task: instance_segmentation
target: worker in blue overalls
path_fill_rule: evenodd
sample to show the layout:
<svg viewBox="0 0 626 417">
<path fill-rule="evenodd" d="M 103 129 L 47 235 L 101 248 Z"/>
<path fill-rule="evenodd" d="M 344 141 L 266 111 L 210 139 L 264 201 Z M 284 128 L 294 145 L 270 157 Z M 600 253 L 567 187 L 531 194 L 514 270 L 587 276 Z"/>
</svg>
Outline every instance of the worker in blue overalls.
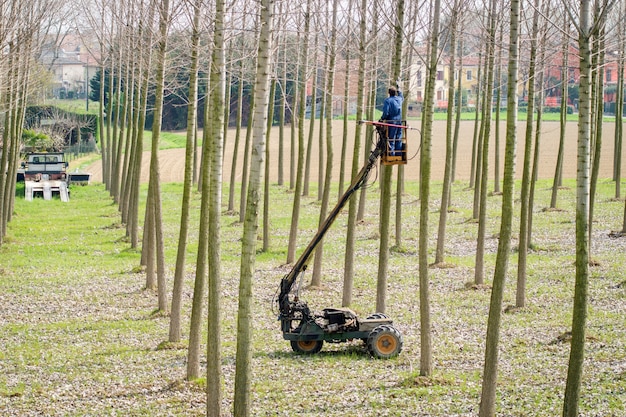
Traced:
<svg viewBox="0 0 626 417">
<path fill-rule="evenodd" d="M 388 89 L 389 96 L 384 100 L 382 116 L 380 120 L 382 122 L 401 125 L 402 109 L 403 97 L 402 93 L 399 89 L 399 82 L 396 80 L 396 86 Z M 389 155 L 393 156 L 397 156 L 401 155 L 402 145 L 402 128 L 388 127 L 388 137 Z"/>
</svg>

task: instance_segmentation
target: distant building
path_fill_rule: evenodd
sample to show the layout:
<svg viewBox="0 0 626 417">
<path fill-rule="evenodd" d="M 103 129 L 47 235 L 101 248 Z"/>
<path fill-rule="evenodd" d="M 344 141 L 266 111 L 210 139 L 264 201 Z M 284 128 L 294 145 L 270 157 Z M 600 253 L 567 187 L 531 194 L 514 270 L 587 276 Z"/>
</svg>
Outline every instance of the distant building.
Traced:
<svg viewBox="0 0 626 417">
<path fill-rule="evenodd" d="M 96 56 L 95 58 L 83 44 L 80 37 L 73 35 L 67 35 L 63 39 L 59 46 L 51 42 L 44 47 L 40 57 L 41 62 L 53 75 L 53 83 L 50 94 L 53 98 L 60 99 L 64 99 L 85 98 L 89 88 L 88 81 L 95 75 L 98 68 Z"/>
<path fill-rule="evenodd" d="M 332 107 L 333 117 L 338 117 L 343 116 L 345 109 L 350 116 L 356 114 L 358 90 L 358 60 L 354 59 L 348 61 L 339 59 L 336 63 L 332 93 Z M 323 93 L 322 88 L 326 80 L 327 74 L 321 67 L 316 69 L 316 83 L 317 87 L 316 94 L 316 117 L 320 117 L 320 107 Z M 313 76 L 307 80 L 306 86 L 307 102 L 306 117 L 310 118 L 310 111 L 311 99 L 313 91 Z M 348 94 L 346 99 L 346 73 L 348 73 Z"/>
</svg>

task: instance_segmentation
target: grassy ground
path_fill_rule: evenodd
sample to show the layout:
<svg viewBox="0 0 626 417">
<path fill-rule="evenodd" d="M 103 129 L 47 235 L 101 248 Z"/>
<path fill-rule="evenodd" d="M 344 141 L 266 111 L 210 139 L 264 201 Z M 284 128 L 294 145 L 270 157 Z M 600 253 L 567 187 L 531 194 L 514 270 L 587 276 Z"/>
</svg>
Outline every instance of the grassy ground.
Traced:
<svg viewBox="0 0 626 417">
<path fill-rule="evenodd" d="M 0 254 L 0 416 L 123 416 L 204 415 L 203 383 L 184 383 L 186 350 L 160 350 L 156 347 L 167 338 L 168 317 L 153 316 L 157 294 L 144 290 L 144 276 L 138 268 L 140 253 L 129 248 L 117 209 L 102 186 L 72 187 L 71 201 L 65 205 L 58 200 L 26 202 L 18 195 L 14 215 Z M 473 278 L 476 224 L 470 221 L 473 192 L 458 182 L 453 189 L 454 210 L 450 213 L 447 232 L 447 268 L 430 268 L 434 377 L 419 378 L 419 309 L 417 265 L 418 188 L 408 183 L 403 205 L 403 249 L 391 253 L 388 287 L 388 312 L 404 335 L 404 350 L 399 357 L 388 361 L 371 359 L 360 342 L 325 346 L 320 354 L 308 357 L 295 355 L 282 338 L 271 301 L 281 277 L 288 271 L 285 261 L 293 194 L 284 188 L 272 185 L 271 252 L 258 254 L 254 287 L 253 391 L 252 416 L 473 416 L 478 412 L 489 290 L 465 286 Z M 502 323 L 498 399 L 499 416 L 552 416 L 560 414 L 570 345 L 560 338 L 570 329 L 574 278 L 574 182 L 560 191 L 559 211 L 542 211 L 549 200 L 549 183 L 540 181 L 534 218 L 533 249 L 528 260 L 528 308 L 504 316 Z M 622 416 L 626 414 L 626 330 L 623 322 L 626 305 L 626 238 L 609 238 L 610 231 L 621 229 L 624 202 L 611 200 L 614 184 L 602 180 L 597 200 L 593 241 L 587 345 L 581 404 L 582 416 Z M 222 354 L 225 415 L 232 411 L 241 226 L 234 215 L 222 216 L 223 274 Z M 378 245 L 378 182 L 368 189 L 368 215 L 357 231 L 357 261 L 353 308 L 362 316 L 374 312 Z M 323 290 L 305 290 L 302 295 L 314 310 L 340 306 L 346 213 L 334 225 L 326 240 Z M 173 274 L 182 187 L 179 183 L 163 185 L 163 206 L 169 285 Z M 491 281 L 497 243 L 501 197 L 490 196 L 486 278 Z M 194 194 L 184 310 L 188 320 L 194 273 L 199 196 Z M 304 199 L 298 246 L 303 248 L 315 231 L 319 203 L 308 197 Z M 436 238 L 440 184 L 432 184 L 430 250 Z M 512 253 L 504 303 L 512 304 L 515 298 L 516 254 Z"/>
</svg>

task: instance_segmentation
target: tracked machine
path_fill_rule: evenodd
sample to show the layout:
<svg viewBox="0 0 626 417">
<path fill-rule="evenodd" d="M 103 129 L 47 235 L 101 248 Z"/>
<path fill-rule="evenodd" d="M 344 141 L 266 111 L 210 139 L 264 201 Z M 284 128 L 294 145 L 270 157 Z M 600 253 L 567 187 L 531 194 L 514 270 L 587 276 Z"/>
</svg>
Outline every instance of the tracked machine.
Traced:
<svg viewBox="0 0 626 417">
<path fill-rule="evenodd" d="M 354 311 L 348 308 L 326 308 L 319 312 L 312 312 L 306 302 L 300 299 L 297 283 L 307 269 L 312 254 L 352 195 L 366 184 L 371 171 L 380 158 L 383 165 L 399 165 L 407 163 L 406 131 L 410 129 L 404 121 L 400 126 L 394 123 L 367 121 L 358 122 L 376 127 L 377 141 L 366 162 L 316 233 L 289 273 L 283 277 L 277 292 L 278 315 L 284 339 L 290 341 L 293 350 L 298 353 L 314 354 L 320 351 L 325 341 L 336 343 L 359 339 L 364 341 L 370 354 L 375 358 L 388 359 L 396 356 L 402 351 L 403 341 L 401 333 L 393 324 L 393 320 L 382 313 L 375 313 L 363 318 L 358 317 Z M 398 128 L 402 129 L 402 147 L 390 145 L 387 132 L 389 128 Z"/>
</svg>

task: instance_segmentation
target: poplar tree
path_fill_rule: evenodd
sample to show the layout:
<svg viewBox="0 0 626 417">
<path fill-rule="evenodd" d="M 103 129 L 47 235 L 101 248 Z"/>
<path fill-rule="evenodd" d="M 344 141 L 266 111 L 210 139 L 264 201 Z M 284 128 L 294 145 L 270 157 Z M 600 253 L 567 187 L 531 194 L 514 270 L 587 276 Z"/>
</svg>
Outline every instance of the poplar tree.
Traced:
<svg viewBox="0 0 626 417">
<path fill-rule="evenodd" d="M 529 218 L 531 215 L 529 208 L 532 157 L 533 131 L 534 116 L 536 100 L 535 89 L 537 86 L 536 77 L 540 74 L 537 74 L 537 59 L 539 24 L 539 18 L 541 11 L 541 0 L 534 0 L 533 15 L 533 20 L 531 36 L 529 72 L 528 103 L 524 153 L 524 162 L 522 168 L 522 181 L 520 195 L 520 224 L 518 254 L 517 286 L 516 297 L 516 307 L 520 308 L 525 306 L 526 267 L 529 242 Z M 539 102 L 539 107 L 543 104 Z"/>
<path fill-rule="evenodd" d="M 274 0 L 260 0 L 260 28 L 255 87 L 255 104 L 253 130 L 253 141 L 250 171 L 250 182 L 248 190 L 242 246 L 237 323 L 236 367 L 235 374 L 234 417 L 246 417 L 250 415 L 251 360 L 252 314 L 251 306 L 252 300 L 252 280 L 254 273 L 257 235 L 258 227 L 258 213 L 259 197 L 261 190 L 261 171 L 263 163 L 267 122 L 267 114 L 269 97 L 270 59 L 272 47 L 273 17 Z"/>
<path fill-rule="evenodd" d="M 300 210 L 301 195 L 303 194 L 305 154 L 304 127 L 306 104 L 306 95 L 307 93 L 306 82 L 308 67 L 308 47 L 310 31 L 311 9 L 311 4 L 312 0 L 307 0 L 306 7 L 304 14 L 304 34 L 301 45 L 299 58 L 300 66 L 298 76 L 299 90 L 298 109 L 298 132 L 296 180 L 295 185 L 290 231 L 286 263 L 291 265 L 295 260 Z"/>
<path fill-rule="evenodd" d="M 511 243 L 513 216 L 515 173 L 515 163 L 517 142 L 518 78 L 520 0 L 512 0 L 510 10 L 508 79 L 507 86 L 507 120 L 502 202 L 502 209 L 499 240 L 488 316 L 482 387 L 479 413 L 479 417 L 491 417 L 495 415 L 495 409 L 497 378 L 500 326 L 504 288 L 509 262 Z"/>
<path fill-rule="evenodd" d="M 346 307 L 350 305 L 352 300 L 352 292 L 354 281 L 354 252 L 356 237 L 357 203 L 356 193 L 349 198 L 347 227 L 346 232 L 346 243 L 344 263 L 342 306 Z M 359 31 L 358 54 L 359 63 L 358 72 L 356 119 L 361 120 L 363 113 L 364 89 L 365 84 L 366 44 L 366 33 L 367 29 L 366 22 L 368 4 L 366 0 L 361 0 L 359 8 Z M 355 137 L 351 173 L 351 180 L 356 177 L 359 167 L 359 157 L 361 144 L 362 124 L 357 124 L 355 131 Z"/>
<path fill-rule="evenodd" d="M 332 88 L 334 84 L 335 66 L 336 57 L 337 25 L 338 0 L 333 0 L 331 15 L 331 35 L 329 53 L 329 60 L 326 85 L 325 98 L 324 102 L 326 106 L 324 113 L 326 117 L 326 167 L 321 205 L 319 219 L 319 225 L 322 225 L 327 216 L 329 201 L 330 203 L 330 192 L 332 177 L 333 151 L 333 145 L 332 141 L 333 137 L 332 124 L 333 120 L 332 109 Z M 319 244 L 315 252 L 314 265 L 311 284 L 313 286 L 320 286 L 321 282 L 321 274 L 323 255 L 323 239 Z"/>
<path fill-rule="evenodd" d="M 431 154 L 433 130 L 434 100 L 434 94 L 438 57 L 437 50 L 439 42 L 439 30 L 441 10 L 441 0 L 435 0 L 430 31 L 431 35 L 429 60 L 427 70 L 426 89 L 424 99 L 424 116 L 422 146 L 420 156 L 420 211 L 418 259 L 419 263 L 419 294 L 420 316 L 420 376 L 430 376 L 432 372 L 432 346 L 429 279 L 428 272 L 428 229 L 431 169 Z"/>
<path fill-rule="evenodd" d="M 191 40 L 191 60 L 188 98 L 187 125 L 185 155 L 185 167 L 181 208 L 181 215 L 178 244 L 176 263 L 172 296 L 172 305 L 170 315 L 169 342 L 179 342 L 181 335 L 181 303 L 185 272 L 185 265 L 190 213 L 190 203 L 192 187 L 193 173 L 194 138 L 196 130 L 197 111 L 198 69 L 201 7 L 203 0 L 195 0 L 193 6 L 193 14 Z"/>
<path fill-rule="evenodd" d="M 220 346 L 221 340 L 221 300 L 222 296 L 221 285 L 221 229 L 220 225 L 222 194 L 223 155 L 224 137 L 224 132 L 223 128 L 226 103 L 225 98 L 226 80 L 225 45 L 225 0 L 215 0 L 215 18 L 213 36 L 212 62 L 210 80 L 212 88 L 211 95 L 210 154 L 209 204 L 208 263 L 208 288 L 207 313 L 208 317 L 207 346 L 207 416 L 220 416 L 222 391 Z"/>
<path fill-rule="evenodd" d="M 581 382 L 583 370 L 589 279 L 589 237 L 590 183 L 591 121 L 593 112 L 591 91 L 592 67 L 592 38 L 603 23 L 606 15 L 616 2 L 611 0 L 605 1 L 595 15 L 595 20 L 591 15 L 591 0 L 580 0 L 579 23 L 573 20 L 578 32 L 579 62 L 580 72 L 577 159 L 576 198 L 576 254 L 575 267 L 576 271 L 572 323 L 572 337 L 564 399 L 563 412 L 563 417 L 573 417 L 578 416 Z"/>
</svg>

